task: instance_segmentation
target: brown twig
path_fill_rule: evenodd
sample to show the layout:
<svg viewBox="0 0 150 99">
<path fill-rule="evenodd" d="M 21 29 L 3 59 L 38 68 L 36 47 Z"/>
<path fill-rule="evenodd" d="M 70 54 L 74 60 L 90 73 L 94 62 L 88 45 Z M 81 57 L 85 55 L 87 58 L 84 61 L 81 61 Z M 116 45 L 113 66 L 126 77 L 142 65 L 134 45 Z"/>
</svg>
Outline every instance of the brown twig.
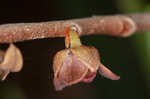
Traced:
<svg viewBox="0 0 150 99">
<path fill-rule="evenodd" d="M 105 16 L 94 16 L 90 18 L 76 19 L 60 21 L 43 22 L 37 23 L 26 23 L 8 24 L 0 25 L 0 43 L 7 43 L 16 42 L 20 41 L 37 39 L 44 38 L 62 37 L 65 36 L 64 32 L 67 26 L 68 27 L 74 25 L 77 27 L 78 27 L 79 35 L 91 35 L 96 34 L 98 35 L 103 34 L 108 35 L 125 37 L 129 36 L 137 31 L 150 31 L 150 13 L 140 13 L 138 14 L 121 15 Z"/>
</svg>

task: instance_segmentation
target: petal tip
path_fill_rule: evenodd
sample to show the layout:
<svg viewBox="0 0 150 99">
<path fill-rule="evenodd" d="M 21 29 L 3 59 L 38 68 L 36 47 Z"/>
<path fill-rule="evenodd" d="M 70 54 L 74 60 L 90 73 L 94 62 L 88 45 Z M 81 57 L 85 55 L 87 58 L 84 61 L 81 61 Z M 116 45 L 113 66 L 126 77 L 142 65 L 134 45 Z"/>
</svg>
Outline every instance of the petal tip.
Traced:
<svg viewBox="0 0 150 99">
<path fill-rule="evenodd" d="M 58 79 L 54 79 L 54 84 L 56 92 L 57 91 L 61 91 L 65 86 L 65 84 L 61 83 Z"/>
<path fill-rule="evenodd" d="M 120 78 L 121 77 L 114 74 L 110 79 L 113 80 L 119 80 Z"/>
<path fill-rule="evenodd" d="M 102 64 L 101 64 L 99 68 L 99 73 L 103 76 L 109 79 L 114 80 L 119 80 L 120 78 L 121 77 L 117 75 L 112 72 L 110 71 L 112 70 L 110 70 Z"/>
</svg>

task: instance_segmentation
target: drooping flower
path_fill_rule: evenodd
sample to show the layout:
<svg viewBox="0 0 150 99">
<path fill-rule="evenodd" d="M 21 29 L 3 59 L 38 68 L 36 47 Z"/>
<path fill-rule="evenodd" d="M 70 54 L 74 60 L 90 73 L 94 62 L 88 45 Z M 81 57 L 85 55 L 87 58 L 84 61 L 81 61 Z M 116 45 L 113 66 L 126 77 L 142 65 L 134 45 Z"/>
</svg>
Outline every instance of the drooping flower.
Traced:
<svg viewBox="0 0 150 99">
<path fill-rule="evenodd" d="M 11 44 L 10 45 L 6 52 L 2 51 L 0 51 L 0 78 L 1 80 L 5 80 L 7 76 L 10 72 L 18 72 L 22 69 L 23 65 L 23 60 L 22 55 L 20 51 L 17 47 L 14 46 L 16 45 Z"/>
<path fill-rule="evenodd" d="M 69 34 L 67 34 L 66 41 L 66 46 L 67 48 L 58 52 L 57 53 L 54 58 L 53 68 L 54 70 L 54 83 L 56 90 L 61 90 L 66 87 L 80 82 L 86 82 L 88 83 L 91 82 L 95 77 L 98 70 L 100 74 L 105 77 L 114 80 L 119 80 L 117 79 L 121 78 L 113 73 L 100 62 L 100 59 L 98 51 L 95 47 L 91 47 L 82 45 L 78 36 L 76 30 L 73 29 L 76 27 L 72 27 L 70 31 L 69 29 Z M 70 41 L 67 41 L 68 40 Z"/>
</svg>

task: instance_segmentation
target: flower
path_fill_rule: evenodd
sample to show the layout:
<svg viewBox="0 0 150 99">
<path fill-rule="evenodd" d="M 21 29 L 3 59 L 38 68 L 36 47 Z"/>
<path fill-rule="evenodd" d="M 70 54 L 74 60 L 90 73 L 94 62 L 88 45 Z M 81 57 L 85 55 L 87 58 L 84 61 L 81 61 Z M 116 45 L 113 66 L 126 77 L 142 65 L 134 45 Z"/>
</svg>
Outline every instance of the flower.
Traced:
<svg viewBox="0 0 150 99">
<path fill-rule="evenodd" d="M 113 73 L 100 62 L 100 59 L 98 51 L 95 47 L 91 47 L 82 45 L 79 39 L 74 39 L 77 37 L 77 33 L 73 31 L 70 32 L 69 32 L 72 37 L 68 38 L 72 41 L 67 42 L 67 47 L 68 47 L 70 43 L 70 48 L 67 48 L 56 53 L 55 57 L 54 58 L 53 66 L 54 72 L 54 81 L 55 89 L 57 90 L 61 90 L 66 87 L 80 82 L 85 82 L 90 83 L 95 77 L 98 70 L 100 74 L 105 77 L 113 80 L 117 80 L 121 78 Z M 74 35 L 73 37 L 71 33 L 74 33 Z"/>
<path fill-rule="evenodd" d="M 10 72 L 18 72 L 22 69 L 23 65 L 23 60 L 22 55 L 19 49 L 14 46 L 16 45 L 11 44 L 10 45 L 6 52 L 1 51 L 0 54 L 0 78 L 1 80 L 5 80 L 7 76 Z"/>
<path fill-rule="evenodd" d="M 99 55 L 97 49 L 93 47 L 83 46 L 79 46 L 81 47 L 70 48 L 63 50 L 60 51 L 55 55 L 54 60 L 54 83 L 56 90 L 60 90 L 67 86 L 68 86 L 81 82 L 90 82 L 95 78 L 97 71 L 98 70 L 101 75 L 110 79 L 114 80 L 118 80 L 120 77 L 111 72 L 111 71 L 102 64 L 100 62 Z"/>
</svg>

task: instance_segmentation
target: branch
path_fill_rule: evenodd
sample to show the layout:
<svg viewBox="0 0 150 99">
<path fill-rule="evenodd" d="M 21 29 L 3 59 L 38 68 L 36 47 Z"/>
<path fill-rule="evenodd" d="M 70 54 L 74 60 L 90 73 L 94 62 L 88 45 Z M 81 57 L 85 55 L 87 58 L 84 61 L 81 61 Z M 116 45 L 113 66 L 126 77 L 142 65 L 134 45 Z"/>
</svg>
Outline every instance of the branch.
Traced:
<svg viewBox="0 0 150 99">
<path fill-rule="evenodd" d="M 137 14 L 131 14 L 123 15 L 103 16 L 95 16 L 88 18 L 77 19 L 58 21 L 45 22 L 35 23 L 24 23 L 8 24 L 0 25 L 0 43 L 9 43 L 27 40 L 31 40 L 35 39 L 46 38 L 63 37 L 65 36 L 64 32 L 66 28 L 71 26 L 74 25 L 78 28 L 78 31 L 79 35 L 99 35 L 103 34 L 104 35 L 108 35 L 124 37 L 130 36 L 132 34 L 138 31 L 150 31 L 150 13 L 141 13 Z"/>
</svg>

